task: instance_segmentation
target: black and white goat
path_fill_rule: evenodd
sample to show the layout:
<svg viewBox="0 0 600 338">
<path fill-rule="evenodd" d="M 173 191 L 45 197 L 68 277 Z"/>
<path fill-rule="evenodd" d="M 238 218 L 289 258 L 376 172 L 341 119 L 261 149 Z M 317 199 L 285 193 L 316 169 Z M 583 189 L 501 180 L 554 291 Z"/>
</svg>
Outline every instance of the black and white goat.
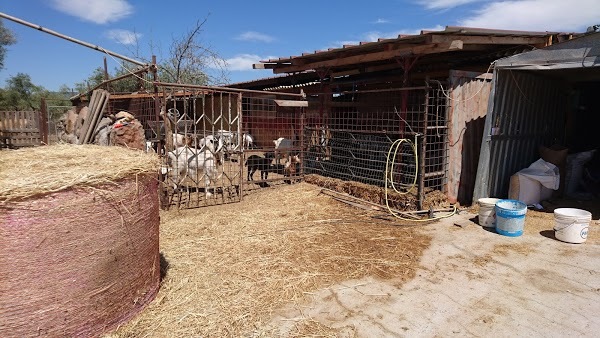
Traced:
<svg viewBox="0 0 600 338">
<path fill-rule="evenodd" d="M 270 172 L 274 155 L 274 154 L 269 152 L 265 154 L 265 158 L 257 155 L 252 155 L 248 157 L 245 164 L 248 168 L 248 175 L 247 177 L 248 181 L 253 181 L 253 176 L 256 171 L 259 170 L 261 171 L 261 180 L 268 180 L 268 173 Z"/>
<path fill-rule="evenodd" d="M 293 141 L 289 139 L 281 137 L 276 140 L 273 140 L 273 141 L 275 148 L 275 158 L 277 159 L 277 163 L 279 164 L 282 157 L 282 155 L 287 157 L 293 145 Z"/>
</svg>

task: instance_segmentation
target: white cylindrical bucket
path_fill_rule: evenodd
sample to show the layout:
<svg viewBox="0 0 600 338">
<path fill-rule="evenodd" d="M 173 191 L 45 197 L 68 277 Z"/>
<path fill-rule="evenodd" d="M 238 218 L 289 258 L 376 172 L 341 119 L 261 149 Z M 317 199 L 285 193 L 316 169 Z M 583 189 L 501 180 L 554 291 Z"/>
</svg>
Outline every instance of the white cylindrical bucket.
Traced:
<svg viewBox="0 0 600 338">
<path fill-rule="evenodd" d="M 493 198 L 478 198 L 479 209 L 478 220 L 480 226 L 487 227 L 495 227 L 496 219 L 495 204 L 501 199 Z"/>
<path fill-rule="evenodd" d="M 582 243 L 586 241 L 588 233 L 589 224 L 592 218 L 592 214 L 588 211 L 574 208 L 559 208 L 554 210 L 555 222 L 554 230 L 556 239 L 564 242 L 573 243 Z"/>
</svg>

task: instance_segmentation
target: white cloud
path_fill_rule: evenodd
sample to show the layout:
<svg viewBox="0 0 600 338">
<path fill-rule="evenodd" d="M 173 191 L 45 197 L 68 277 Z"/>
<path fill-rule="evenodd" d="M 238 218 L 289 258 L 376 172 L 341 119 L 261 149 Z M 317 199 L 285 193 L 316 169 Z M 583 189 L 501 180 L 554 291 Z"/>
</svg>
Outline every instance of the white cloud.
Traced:
<svg viewBox="0 0 600 338">
<path fill-rule="evenodd" d="M 113 29 L 106 32 L 105 36 L 110 39 L 124 45 L 131 45 L 136 43 L 142 36 L 142 34 L 126 30 L 120 29 Z"/>
<path fill-rule="evenodd" d="M 83 20 L 93 22 L 99 24 L 103 24 L 120 20 L 128 16 L 133 13 L 133 6 L 129 4 L 126 0 L 110 0 L 92 1 L 70 0 L 52 0 L 51 3 L 55 9 L 65 13 L 79 18 Z"/>
<path fill-rule="evenodd" d="M 266 59 L 275 58 L 273 57 L 261 57 L 257 55 L 251 54 L 240 54 L 233 57 L 225 60 L 227 64 L 227 69 L 231 71 L 236 71 L 251 70 L 253 69 L 252 65 Z"/>
<path fill-rule="evenodd" d="M 386 19 L 380 18 L 379 18 L 372 23 L 377 24 L 385 24 L 390 23 L 390 21 Z"/>
<path fill-rule="evenodd" d="M 275 40 L 274 38 L 268 35 L 262 33 L 250 31 L 240 34 L 237 38 L 236 36 L 236 40 L 265 42 L 269 43 Z"/>
<path fill-rule="evenodd" d="M 584 32 L 587 26 L 600 23 L 600 0 L 579 0 L 575 1 L 555 0 L 514 0 L 512 1 L 499 1 L 488 4 L 475 11 L 473 16 L 460 21 L 461 26 L 485 28 L 490 28 L 516 30 Z"/>
<path fill-rule="evenodd" d="M 439 10 L 444 9 L 448 9 L 475 2 L 481 2 L 481 0 L 422 0 L 418 2 L 428 9 Z"/>
</svg>

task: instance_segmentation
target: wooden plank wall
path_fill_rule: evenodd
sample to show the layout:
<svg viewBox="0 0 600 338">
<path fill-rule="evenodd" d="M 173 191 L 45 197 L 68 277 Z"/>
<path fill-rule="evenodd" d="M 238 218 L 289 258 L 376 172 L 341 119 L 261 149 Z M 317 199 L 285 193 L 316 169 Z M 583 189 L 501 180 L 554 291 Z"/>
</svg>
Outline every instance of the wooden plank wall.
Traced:
<svg viewBox="0 0 600 338">
<path fill-rule="evenodd" d="M 0 111 L 0 147 L 5 148 L 11 148 L 28 147 L 41 145 L 42 141 L 40 130 L 40 119 L 41 113 L 37 111 Z"/>
</svg>

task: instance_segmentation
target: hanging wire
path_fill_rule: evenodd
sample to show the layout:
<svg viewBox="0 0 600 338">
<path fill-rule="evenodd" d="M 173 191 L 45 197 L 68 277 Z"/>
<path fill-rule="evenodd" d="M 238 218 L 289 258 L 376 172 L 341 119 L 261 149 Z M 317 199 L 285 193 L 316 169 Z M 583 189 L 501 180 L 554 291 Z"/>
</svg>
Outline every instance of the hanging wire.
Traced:
<svg viewBox="0 0 600 338">
<path fill-rule="evenodd" d="M 437 82 L 440 88 L 442 94 L 447 98 L 452 101 L 465 102 L 470 100 L 478 96 L 485 86 L 485 78 L 477 92 L 470 97 L 465 99 L 456 99 L 452 98 L 449 94 L 449 89 L 448 91 L 444 90 L 442 84 L 439 80 L 431 79 L 429 81 Z M 489 74 L 491 70 L 495 63 L 495 61 L 490 64 L 490 65 L 484 74 Z"/>
</svg>

